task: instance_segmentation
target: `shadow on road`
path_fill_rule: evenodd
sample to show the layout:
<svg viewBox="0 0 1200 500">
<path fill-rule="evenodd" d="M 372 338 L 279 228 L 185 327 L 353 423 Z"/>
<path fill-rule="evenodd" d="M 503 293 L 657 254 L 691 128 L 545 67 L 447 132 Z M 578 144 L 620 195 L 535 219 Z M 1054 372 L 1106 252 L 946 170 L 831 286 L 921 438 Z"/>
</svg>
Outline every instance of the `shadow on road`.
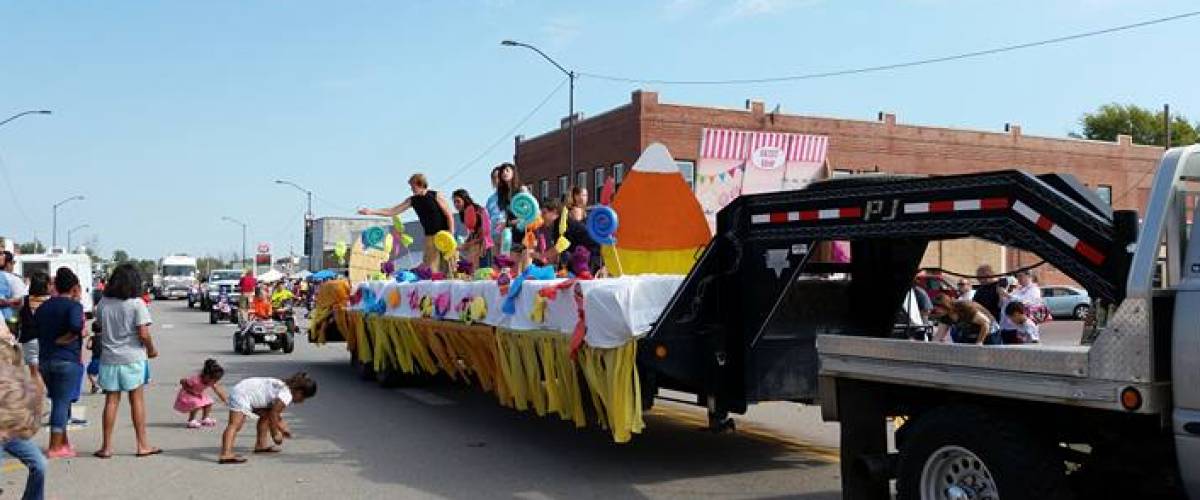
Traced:
<svg viewBox="0 0 1200 500">
<path fill-rule="evenodd" d="M 492 395 L 464 385 L 434 382 L 413 390 L 430 392 L 448 402 L 432 405 L 356 377 L 347 361 L 302 362 L 265 352 L 250 356 L 222 356 L 230 383 L 247 376 L 284 376 L 303 369 L 320 383 L 317 398 L 289 411 L 289 420 L 298 436 L 308 436 L 340 445 L 357 444 L 337 451 L 306 453 L 296 450 L 263 459 L 299 464 L 341 464 L 356 470 L 363 480 L 385 484 L 396 484 L 433 494 L 459 498 L 471 496 L 506 497 L 535 495 L 627 497 L 658 496 L 752 496 L 763 487 L 757 481 L 807 481 L 793 478 L 801 471 L 823 468 L 821 489 L 836 489 L 836 461 L 828 452 L 792 442 L 739 434 L 712 434 L 698 430 L 696 411 L 679 409 L 647 415 L 645 432 L 626 445 L 614 444 L 609 434 L 596 428 L 578 430 L 568 422 L 501 407 Z M 216 447 L 171 451 L 199 460 L 214 460 Z M 837 491 L 826 491 L 803 498 L 839 498 Z M 242 448 L 252 443 L 252 432 L 242 431 Z"/>
</svg>

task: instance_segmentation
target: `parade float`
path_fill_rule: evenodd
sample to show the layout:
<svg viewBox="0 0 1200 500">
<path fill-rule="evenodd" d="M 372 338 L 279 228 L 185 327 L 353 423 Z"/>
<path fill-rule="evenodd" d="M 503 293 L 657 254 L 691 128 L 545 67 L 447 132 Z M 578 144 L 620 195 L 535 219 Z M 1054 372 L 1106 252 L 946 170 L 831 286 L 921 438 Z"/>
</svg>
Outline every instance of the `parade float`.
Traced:
<svg viewBox="0 0 1200 500">
<path fill-rule="evenodd" d="M 433 236 L 446 273 L 413 266 L 417 260 L 405 255 L 412 240 L 398 221 L 387 227 L 368 227 L 357 241 L 337 245 L 335 253 L 349 271 L 350 281 L 334 280 L 320 287 L 309 340 L 319 343 L 344 340 L 356 367 L 382 381 L 407 376 L 439 375 L 492 392 L 501 405 L 543 416 L 554 415 L 579 427 L 591 425 L 608 430 L 616 442 L 627 442 L 644 428 L 642 413 L 646 400 L 638 368 L 638 340 L 650 330 L 711 238 L 705 207 L 682 176 L 666 147 L 651 144 L 634 164 L 615 196 L 611 178 L 600 195 L 601 204 L 590 209 L 586 221 L 588 235 L 600 245 L 609 277 L 592 279 L 586 255 L 572 255 L 569 272 L 558 271 L 552 266 L 520 265 L 502 256 L 494 268 L 474 269 L 458 257 L 458 240 L 446 231 Z M 514 197 L 511 210 L 529 230 L 543 225 L 536 198 L 523 193 Z M 509 231 L 496 233 L 496 250 L 506 257 L 514 242 Z M 470 231 L 483 221 L 478 214 L 464 213 L 464 225 Z M 563 253 L 572 244 L 561 237 L 550 244 Z"/>
</svg>

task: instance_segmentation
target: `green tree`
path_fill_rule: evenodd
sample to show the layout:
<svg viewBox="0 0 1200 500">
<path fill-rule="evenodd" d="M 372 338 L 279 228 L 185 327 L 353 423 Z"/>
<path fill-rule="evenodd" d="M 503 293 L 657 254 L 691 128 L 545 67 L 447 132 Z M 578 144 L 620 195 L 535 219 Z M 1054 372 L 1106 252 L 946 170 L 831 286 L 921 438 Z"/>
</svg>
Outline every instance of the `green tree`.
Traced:
<svg viewBox="0 0 1200 500">
<path fill-rule="evenodd" d="M 1095 112 L 1085 113 L 1080 119 L 1081 131 L 1072 136 L 1095 140 L 1114 141 L 1118 135 L 1129 135 L 1136 144 L 1164 146 L 1166 141 L 1163 110 L 1154 111 L 1131 104 L 1124 105 L 1113 103 L 1100 106 Z M 1197 127 L 1188 122 L 1187 118 L 1178 114 L 1173 114 L 1170 126 L 1172 146 L 1193 144 L 1197 142 Z"/>
<path fill-rule="evenodd" d="M 46 247 L 39 241 L 36 240 L 32 242 L 21 243 L 16 246 L 18 254 L 30 254 L 45 253 Z"/>
<path fill-rule="evenodd" d="M 129 256 L 127 252 L 121 249 L 113 250 L 112 259 L 111 259 L 114 264 L 121 264 L 129 261 L 130 260 Z"/>
</svg>

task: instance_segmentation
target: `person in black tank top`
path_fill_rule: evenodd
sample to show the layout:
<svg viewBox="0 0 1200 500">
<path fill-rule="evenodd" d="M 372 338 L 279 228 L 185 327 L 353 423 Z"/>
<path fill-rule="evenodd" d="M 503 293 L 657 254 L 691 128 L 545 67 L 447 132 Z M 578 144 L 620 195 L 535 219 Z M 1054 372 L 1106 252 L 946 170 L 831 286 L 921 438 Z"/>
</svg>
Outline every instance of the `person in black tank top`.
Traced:
<svg viewBox="0 0 1200 500">
<path fill-rule="evenodd" d="M 423 174 L 418 173 L 409 178 L 409 184 L 413 194 L 404 201 L 394 207 L 377 209 L 359 208 L 358 213 L 362 215 L 371 215 L 389 217 L 397 215 L 411 208 L 415 211 L 422 226 L 425 235 L 423 249 L 423 263 L 435 272 L 439 271 L 441 261 L 439 253 L 434 245 L 434 235 L 443 230 L 453 234 L 455 230 L 455 224 L 447 202 L 435 191 L 428 189 L 428 182 Z"/>
</svg>

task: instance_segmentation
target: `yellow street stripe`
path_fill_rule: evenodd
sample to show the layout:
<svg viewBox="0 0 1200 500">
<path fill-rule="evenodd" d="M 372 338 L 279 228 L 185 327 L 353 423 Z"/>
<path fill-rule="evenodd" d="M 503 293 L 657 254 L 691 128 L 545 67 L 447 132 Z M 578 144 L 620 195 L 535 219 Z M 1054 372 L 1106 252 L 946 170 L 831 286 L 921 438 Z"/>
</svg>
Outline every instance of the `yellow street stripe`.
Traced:
<svg viewBox="0 0 1200 500">
<path fill-rule="evenodd" d="M 754 425 L 743 420 L 738 420 L 736 434 L 743 435 L 761 442 L 780 444 L 794 451 L 816 456 L 832 463 L 840 462 L 840 454 L 837 448 L 815 445 Z M 707 417 L 701 413 L 694 411 L 689 411 L 665 405 L 656 405 L 649 413 L 649 415 L 662 417 L 677 421 L 682 421 L 694 426 L 704 427 L 708 425 Z"/>
</svg>

